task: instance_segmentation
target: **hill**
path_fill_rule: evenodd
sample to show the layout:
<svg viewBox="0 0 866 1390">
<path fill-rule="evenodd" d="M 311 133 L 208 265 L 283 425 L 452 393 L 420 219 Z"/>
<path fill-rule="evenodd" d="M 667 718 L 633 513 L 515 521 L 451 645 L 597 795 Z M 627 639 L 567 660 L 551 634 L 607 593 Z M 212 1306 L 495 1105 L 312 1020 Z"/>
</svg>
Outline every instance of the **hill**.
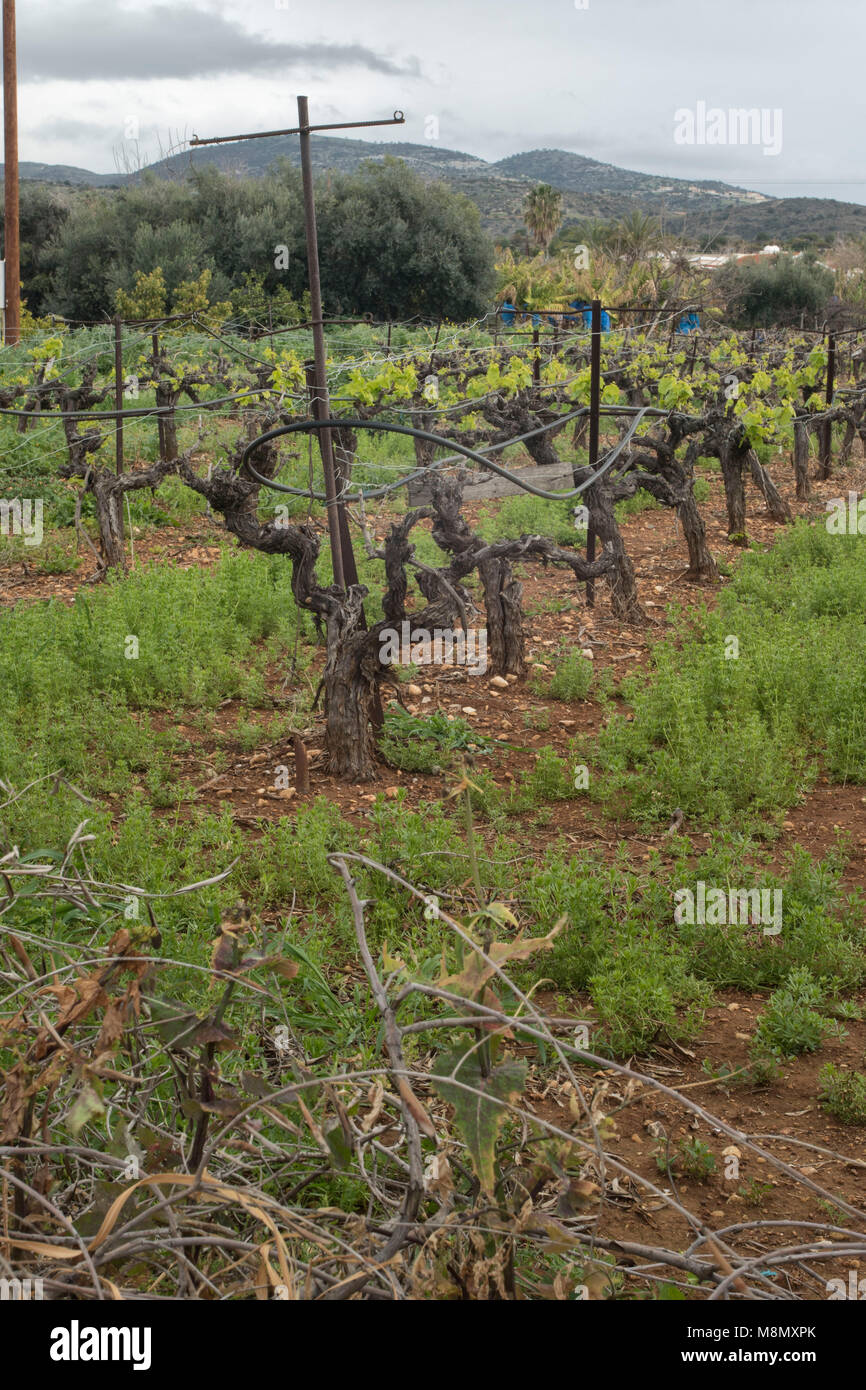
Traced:
<svg viewBox="0 0 866 1390">
<path fill-rule="evenodd" d="M 410 142 L 377 142 L 313 135 L 310 146 L 315 169 L 352 173 L 366 160 L 400 157 L 425 179 L 441 179 L 464 192 L 478 205 L 485 229 L 496 238 L 507 238 L 522 228 L 522 203 L 529 188 L 542 181 L 562 190 L 565 225 L 582 225 L 595 220 L 620 220 L 636 210 L 659 218 L 666 229 L 701 244 L 720 236 L 742 242 L 790 242 L 801 238 L 828 242 L 841 235 L 866 235 L 866 205 L 816 198 L 776 198 L 718 181 L 691 181 L 628 170 L 562 149 L 530 150 L 491 163 L 465 152 Z M 21 178 L 79 186 L 122 186 L 149 173 L 166 178 L 183 178 L 190 169 L 212 166 L 239 177 L 259 177 L 279 159 L 299 164 L 298 140 L 294 135 L 219 146 L 192 148 L 159 161 L 138 173 L 95 174 L 81 168 L 23 162 Z"/>
</svg>

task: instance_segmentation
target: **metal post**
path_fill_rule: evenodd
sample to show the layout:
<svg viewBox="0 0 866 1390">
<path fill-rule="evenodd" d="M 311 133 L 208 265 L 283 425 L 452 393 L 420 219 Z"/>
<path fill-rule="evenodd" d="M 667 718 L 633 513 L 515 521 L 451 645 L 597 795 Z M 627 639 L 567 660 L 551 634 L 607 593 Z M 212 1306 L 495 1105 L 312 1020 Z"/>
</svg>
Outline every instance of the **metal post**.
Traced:
<svg viewBox="0 0 866 1390">
<path fill-rule="evenodd" d="M 338 520 L 345 579 L 349 586 L 358 584 L 359 580 L 345 509 L 342 505 L 338 509 Z M 317 392 L 315 362 L 308 359 L 304 364 L 311 412 L 314 419 L 322 418 L 321 400 Z M 337 490 L 341 494 L 346 481 L 340 460 L 334 453 L 334 473 Z M 361 626 L 366 630 L 366 624 L 362 610 L 361 617 Z"/>
<path fill-rule="evenodd" d="M 830 477 L 832 458 L 832 423 L 829 419 L 823 423 L 821 435 L 821 476 L 826 479 Z M 831 406 L 833 401 L 835 380 L 836 340 L 834 332 L 830 332 L 828 336 L 828 354 L 825 397 L 827 406 Z"/>
<path fill-rule="evenodd" d="M 326 372 L 326 361 L 314 194 L 310 144 L 308 97 L 298 96 L 300 146 L 312 329 L 313 333 L 315 404 L 320 413 L 319 418 L 327 418 L 330 412 Z M 319 437 L 325 483 L 326 503 L 334 580 L 338 588 L 345 589 L 345 577 L 341 542 L 340 507 L 338 503 L 331 436 L 329 430 L 320 430 Z"/>
<path fill-rule="evenodd" d="M 116 466 L 116 474 L 122 474 L 124 465 L 123 424 L 123 393 L 124 385 L 122 351 L 122 321 L 119 314 L 114 316 L 115 387 L 115 394 L 116 416 L 115 420 Z"/>
<path fill-rule="evenodd" d="M 159 462 L 163 461 L 165 456 L 164 445 L 164 435 L 163 416 L 157 414 L 158 438 L 158 452 Z M 158 375 L 159 369 L 159 343 L 158 332 L 152 333 L 152 342 L 154 366 L 154 373 Z"/>
<path fill-rule="evenodd" d="M 325 349 L 310 142 L 311 131 L 340 130 L 406 123 L 402 111 L 395 111 L 393 118 L 383 120 L 329 123 L 311 126 L 309 120 L 308 98 L 303 96 L 298 98 L 299 127 L 202 139 L 195 135 L 189 140 L 192 147 L 299 134 L 304 200 L 305 226 L 314 350 L 315 376 L 315 401 L 322 412 L 320 418 L 328 418 L 330 409 L 327 386 Z M 340 520 L 344 507 L 337 494 L 333 452 L 330 431 L 321 430 L 319 436 L 325 482 L 326 502 L 334 579 L 338 587 L 345 588 L 345 566 L 340 542 L 341 534 Z M 346 554 L 351 557 L 352 551 L 348 528 L 344 521 L 343 530 L 346 540 Z M 353 559 L 350 568 L 355 571 Z"/>
<path fill-rule="evenodd" d="M 689 376 L 693 376 L 695 367 L 698 345 L 697 330 L 693 330 L 693 347 L 688 369 Z"/>
<path fill-rule="evenodd" d="M 594 470 L 597 463 L 599 446 L 600 396 L 600 373 L 601 301 L 595 298 L 591 303 L 591 348 L 590 367 L 591 371 L 590 394 L 589 441 L 589 467 Z M 596 552 L 596 535 L 590 520 L 587 531 L 587 546 L 586 557 L 588 562 L 594 561 Z M 594 607 L 594 580 L 588 579 L 586 585 L 586 600 L 589 607 Z"/>
<path fill-rule="evenodd" d="M 16 345 L 20 339 L 20 275 L 17 77 L 15 0 L 3 0 L 3 85 L 4 107 L 4 192 L 5 322 L 5 342 Z"/>
</svg>

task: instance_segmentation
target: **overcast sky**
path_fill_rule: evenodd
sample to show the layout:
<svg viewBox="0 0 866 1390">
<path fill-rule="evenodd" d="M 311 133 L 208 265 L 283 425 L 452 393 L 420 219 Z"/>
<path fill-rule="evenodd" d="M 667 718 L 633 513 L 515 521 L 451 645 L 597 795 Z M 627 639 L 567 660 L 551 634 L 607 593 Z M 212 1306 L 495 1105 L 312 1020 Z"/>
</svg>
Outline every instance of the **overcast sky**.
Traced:
<svg viewBox="0 0 866 1390">
<path fill-rule="evenodd" d="M 293 125 L 297 92 L 308 94 L 314 121 L 370 119 L 404 109 L 407 124 L 363 137 L 424 142 L 428 116 L 438 117 L 440 145 L 492 159 L 534 148 L 559 147 L 633 169 L 688 178 L 717 178 L 779 196 L 835 197 L 866 204 L 863 79 L 866 0 L 565 0 L 209 0 L 18 0 L 20 158 L 112 173 L 138 122 L 141 152 L 147 160 L 184 138 Z M 756 144 L 732 143 L 731 123 L 711 114 L 736 108 L 763 109 L 766 129 Z M 697 143 L 705 128 L 700 103 L 711 126 L 709 143 Z"/>
</svg>

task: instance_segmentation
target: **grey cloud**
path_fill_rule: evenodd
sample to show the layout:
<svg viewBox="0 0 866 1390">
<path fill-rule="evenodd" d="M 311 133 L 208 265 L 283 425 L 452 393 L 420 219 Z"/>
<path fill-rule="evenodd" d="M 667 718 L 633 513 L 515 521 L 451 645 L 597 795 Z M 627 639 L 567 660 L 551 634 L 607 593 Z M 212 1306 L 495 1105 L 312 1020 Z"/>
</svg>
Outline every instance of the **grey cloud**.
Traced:
<svg viewBox="0 0 866 1390">
<path fill-rule="evenodd" d="M 108 134 L 115 134 L 114 130 L 109 128 L 106 123 L 76 120 L 59 116 L 28 127 L 28 134 L 32 137 L 47 140 L 83 140 L 102 139 Z"/>
<path fill-rule="evenodd" d="M 81 82 L 123 79 L 187 78 L 267 70 L 334 69 L 359 67 L 381 74 L 415 76 L 420 72 L 417 58 L 409 57 L 400 63 L 358 43 L 279 42 L 251 33 L 225 14 L 159 4 L 141 13 L 119 10 L 101 0 L 81 0 L 75 5 L 63 4 L 20 13 L 18 23 L 19 70 L 22 82 L 65 79 Z"/>
</svg>

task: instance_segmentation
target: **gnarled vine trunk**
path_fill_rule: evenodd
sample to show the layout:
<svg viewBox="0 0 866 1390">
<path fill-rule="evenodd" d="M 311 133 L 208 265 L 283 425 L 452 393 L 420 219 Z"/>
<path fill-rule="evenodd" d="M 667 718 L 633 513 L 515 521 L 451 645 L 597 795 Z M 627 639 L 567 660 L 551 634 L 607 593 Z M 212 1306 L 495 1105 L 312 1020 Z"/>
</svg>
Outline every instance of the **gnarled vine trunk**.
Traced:
<svg viewBox="0 0 866 1390">
<path fill-rule="evenodd" d="M 514 577 L 512 565 L 506 557 L 488 559 L 479 563 L 478 570 L 483 587 L 487 625 L 487 656 L 490 673 L 500 675 L 522 675 L 525 669 L 525 633 L 521 606 L 522 584 Z"/>
<path fill-rule="evenodd" d="M 748 460 L 753 480 L 765 499 L 768 511 L 774 521 L 785 524 L 789 524 L 793 521 L 789 507 L 779 493 L 768 472 L 759 459 L 754 449 L 749 449 Z"/>
<path fill-rule="evenodd" d="M 749 544 L 746 530 L 746 505 L 743 472 L 750 446 L 745 443 L 735 443 L 732 437 L 728 436 L 719 443 L 719 455 L 724 484 L 728 519 L 729 538 L 734 544 L 745 545 Z"/>
</svg>

